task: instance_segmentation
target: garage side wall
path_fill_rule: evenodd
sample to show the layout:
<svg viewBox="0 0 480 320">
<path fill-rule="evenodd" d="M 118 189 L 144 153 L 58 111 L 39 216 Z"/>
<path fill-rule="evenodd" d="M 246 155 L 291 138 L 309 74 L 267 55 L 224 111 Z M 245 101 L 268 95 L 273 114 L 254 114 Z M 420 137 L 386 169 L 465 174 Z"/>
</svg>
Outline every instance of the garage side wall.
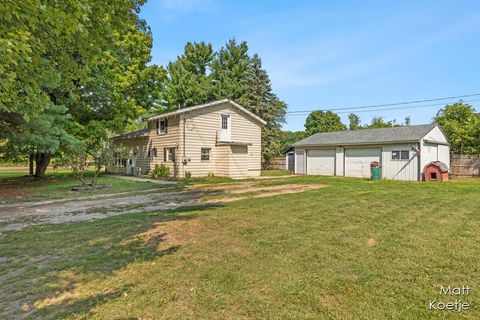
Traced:
<svg viewBox="0 0 480 320">
<path fill-rule="evenodd" d="M 415 151 L 413 151 L 410 144 L 400 144 L 396 145 L 390 145 L 382 147 L 382 177 L 386 179 L 397 180 L 403 180 L 418 181 L 419 166 L 418 168 L 419 161 L 418 156 Z M 392 160 L 392 151 L 409 151 L 409 160 Z"/>
</svg>

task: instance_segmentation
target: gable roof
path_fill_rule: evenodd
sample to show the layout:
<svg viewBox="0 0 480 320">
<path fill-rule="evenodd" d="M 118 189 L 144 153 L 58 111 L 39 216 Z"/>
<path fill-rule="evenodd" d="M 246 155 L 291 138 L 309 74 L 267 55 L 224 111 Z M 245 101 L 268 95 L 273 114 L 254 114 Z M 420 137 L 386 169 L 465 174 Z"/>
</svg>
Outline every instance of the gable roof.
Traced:
<svg viewBox="0 0 480 320">
<path fill-rule="evenodd" d="M 386 128 L 366 129 L 346 131 L 330 132 L 318 133 L 297 142 L 293 145 L 294 147 L 309 146 L 337 146 L 350 145 L 373 144 L 407 142 L 414 142 L 419 141 L 433 129 L 438 124 L 426 124 L 424 125 L 417 125 Z"/>
<path fill-rule="evenodd" d="M 147 119 L 147 121 L 164 118 L 177 115 L 188 112 L 195 111 L 201 109 L 219 105 L 227 103 L 239 110 L 250 117 L 264 125 L 267 123 L 265 121 L 248 110 L 244 107 L 238 104 L 231 100 L 227 99 L 222 99 L 224 100 L 219 100 L 195 106 L 185 108 L 175 111 L 153 116 Z"/>
</svg>

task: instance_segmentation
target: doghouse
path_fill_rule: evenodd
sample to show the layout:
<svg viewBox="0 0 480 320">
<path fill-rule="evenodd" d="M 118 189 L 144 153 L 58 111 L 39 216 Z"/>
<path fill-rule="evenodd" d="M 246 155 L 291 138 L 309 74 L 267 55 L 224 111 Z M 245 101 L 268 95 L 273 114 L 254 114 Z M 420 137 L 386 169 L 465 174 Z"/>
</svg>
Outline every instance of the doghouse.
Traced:
<svg viewBox="0 0 480 320">
<path fill-rule="evenodd" d="M 446 164 L 440 161 L 433 161 L 426 165 L 424 169 L 424 173 L 425 181 L 447 181 L 449 177 L 448 172 L 448 168 Z"/>
</svg>

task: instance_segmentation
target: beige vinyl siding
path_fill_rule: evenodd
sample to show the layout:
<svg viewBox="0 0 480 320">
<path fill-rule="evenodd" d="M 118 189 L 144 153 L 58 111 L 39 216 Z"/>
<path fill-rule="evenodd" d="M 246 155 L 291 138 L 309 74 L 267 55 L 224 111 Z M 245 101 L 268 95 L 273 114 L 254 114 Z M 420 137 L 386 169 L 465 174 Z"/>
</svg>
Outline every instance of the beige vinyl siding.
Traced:
<svg viewBox="0 0 480 320">
<path fill-rule="evenodd" d="M 135 167 L 140 167 L 143 174 L 148 171 L 150 167 L 150 160 L 147 156 L 148 148 L 148 137 L 140 137 L 138 138 L 132 138 L 128 140 L 117 140 L 112 143 L 126 147 L 126 151 L 130 153 L 127 157 L 134 159 L 135 163 Z M 129 172 L 127 172 L 127 167 L 121 167 L 111 164 L 106 167 L 108 172 L 125 174 Z"/>
<path fill-rule="evenodd" d="M 239 158 L 236 161 L 247 161 L 247 177 L 253 177 L 260 176 L 261 172 L 261 161 L 262 157 L 261 152 L 261 125 L 251 118 L 242 114 L 235 113 L 232 117 L 231 123 L 232 129 L 232 141 L 239 142 L 247 142 L 252 144 L 248 146 L 248 156 Z M 231 174 L 237 177 L 240 173 L 236 171 L 236 167 L 231 167 Z"/>
<path fill-rule="evenodd" d="M 135 154 L 136 166 L 140 166 L 143 173 L 154 168 L 156 164 L 164 164 L 170 167 L 171 176 L 184 177 L 187 170 L 194 177 L 207 176 L 210 172 L 217 176 L 226 176 L 236 178 L 245 178 L 261 175 L 261 130 L 262 124 L 246 113 L 226 102 L 214 106 L 188 111 L 168 117 L 167 133 L 157 134 L 157 123 L 162 118 L 149 121 L 147 137 L 139 138 L 129 138 L 123 143 L 130 147 Z M 231 141 L 227 143 L 217 143 L 217 136 L 220 132 L 222 115 L 229 115 Z M 175 148 L 175 161 L 164 161 L 164 148 Z M 210 148 L 210 160 L 201 160 L 201 148 Z M 114 166 L 107 166 L 113 172 L 127 172 L 127 168 L 118 168 Z M 148 150 L 157 148 L 157 156 L 148 157 Z"/>
<path fill-rule="evenodd" d="M 230 160 L 229 162 L 231 148 L 227 145 L 222 145 L 224 146 L 217 146 L 214 150 L 214 156 L 216 160 L 215 163 L 215 175 L 217 176 L 228 177 L 230 173 Z"/>
<path fill-rule="evenodd" d="M 148 126 L 149 130 L 149 148 L 157 148 L 157 157 L 150 157 L 150 169 L 154 168 L 156 164 L 164 164 L 170 167 L 170 176 L 179 176 L 179 173 L 181 165 L 181 158 L 179 146 L 180 128 L 179 126 L 180 122 L 180 116 L 168 118 L 167 132 L 165 133 L 158 134 L 157 129 L 157 120 L 150 121 Z M 170 148 L 175 146 L 175 162 L 169 161 L 164 162 L 164 148 Z"/>
<path fill-rule="evenodd" d="M 418 181 L 418 174 L 419 170 L 418 165 L 419 161 L 418 156 L 412 149 L 412 144 L 400 144 L 396 145 L 390 145 L 382 147 L 382 177 L 388 179 L 399 180 L 403 180 Z M 392 160 L 392 151 L 409 151 L 409 160 Z"/>
<path fill-rule="evenodd" d="M 241 178 L 260 175 L 261 165 L 261 125 L 228 104 L 223 104 L 211 108 L 185 113 L 182 116 L 182 122 L 185 118 L 185 156 L 191 160 L 184 167 L 183 172 L 188 171 L 195 177 L 205 176 L 212 172 L 217 175 L 227 175 L 237 178 Z M 217 135 L 221 127 L 221 115 L 229 115 L 231 119 L 231 137 L 233 142 L 252 143 L 248 147 L 248 153 L 244 156 L 235 156 L 235 161 L 233 167 L 231 159 L 233 153 L 231 146 L 217 146 Z M 202 161 L 200 156 L 202 148 L 211 148 L 211 161 Z M 179 151 L 183 153 L 183 137 L 180 137 L 180 146 Z M 228 167 L 229 173 L 225 174 Z M 234 152 L 239 151 L 234 148 Z M 183 122 L 181 125 L 183 131 Z M 218 168 L 220 171 L 216 172 Z"/>
</svg>

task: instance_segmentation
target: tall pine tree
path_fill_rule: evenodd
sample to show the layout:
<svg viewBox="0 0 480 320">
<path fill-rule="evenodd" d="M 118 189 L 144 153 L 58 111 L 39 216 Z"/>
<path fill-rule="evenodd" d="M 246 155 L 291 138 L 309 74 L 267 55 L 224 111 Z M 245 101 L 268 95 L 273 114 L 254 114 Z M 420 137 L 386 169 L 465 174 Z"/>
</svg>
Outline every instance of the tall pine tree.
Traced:
<svg viewBox="0 0 480 320">
<path fill-rule="evenodd" d="M 280 140 L 281 130 L 281 124 L 285 121 L 285 117 L 287 108 L 286 104 L 277 97 L 273 92 L 268 74 L 262 67 L 262 63 L 260 58 L 256 53 L 250 60 L 248 68 L 247 79 L 243 87 L 244 91 L 243 95 L 238 98 L 238 102 L 252 112 L 267 122 L 266 126 L 262 128 L 262 152 L 263 164 L 266 165 L 274 157 L 281 153 L 281 144 Z"/>
<path fill-rule="evenodd" d="M 174 61 L 169 63 L 166 68 L 168 80 L 165 85 L 162 95 L 164 102 L 162 106 L 165 111 L 170 111 L 203 103 L 214 99 L 213 92 L 213 85 L 210 74 L 212 62 L 214 58 L 214 52 L 211 44 L 206 44 L 204 41 L 199 43 L 187 43 L 183 54 Z"/>
</svg>

